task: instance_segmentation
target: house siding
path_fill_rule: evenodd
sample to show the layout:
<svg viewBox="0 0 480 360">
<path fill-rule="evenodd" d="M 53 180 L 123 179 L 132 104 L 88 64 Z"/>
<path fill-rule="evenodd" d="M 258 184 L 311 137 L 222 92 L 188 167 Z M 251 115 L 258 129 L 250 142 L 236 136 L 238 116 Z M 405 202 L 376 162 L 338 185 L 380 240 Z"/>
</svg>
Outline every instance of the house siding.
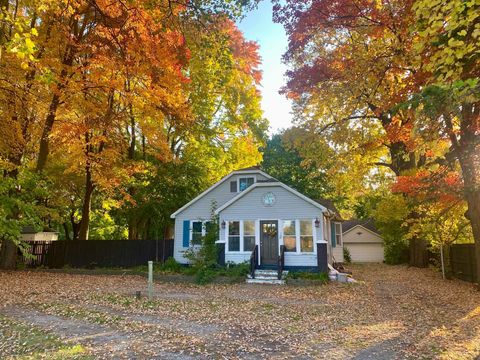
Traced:
<svg viewBox="0 0 480 360">
<path fill-rule="evenodd" d="M 366 229 L 358 225 L 343 234 L 343 238 L 345 243 L 383 243 L 383 240 L 381 236 L 370 231 Z"/>
<path fill-rule="evenodd" d="M 343 250 L 343 246 L 338 246 L 338 245 L 334 248 L 332 248 L 332 254 L 336 262 L 344 262 Z"/>
<path fill-rule="evenodd" d="M 225 220 L 269 219 L 292 219 L 292 215 L 296 218 L 314 218 L 322 216 L 322 210 L 304 200 L 280 186 L 267 186 L 257 187 L 231 205 L 220 212 L 220 216 Z M 263 205 L 262 200 L 263 195 L 268 192 L 272 192 L 275 196 L 276 200 L 272 207 Z"/>
</svg>

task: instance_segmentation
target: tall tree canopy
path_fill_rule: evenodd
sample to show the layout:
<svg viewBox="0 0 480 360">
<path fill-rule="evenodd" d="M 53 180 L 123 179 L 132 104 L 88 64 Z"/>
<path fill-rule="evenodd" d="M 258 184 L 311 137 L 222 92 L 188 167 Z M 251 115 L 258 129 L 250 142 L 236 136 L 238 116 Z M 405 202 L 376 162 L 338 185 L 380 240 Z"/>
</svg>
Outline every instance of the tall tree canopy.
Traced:
<svg viewBox="0 0 480 360">
<path fill-rule="evenodd" d="M 88 240 L 90 231 L 99 237 L 117 236 L 135 239 L 149 236 L 164 230 L 166 214 L 233 169 L 257 164 L 261 159 L 259 148 L 264 141 L 267 124 L 260 109 L 260 95 L 257 89 L 260 81 L 258 46 L 244 39 L 233 20 L 256 5 L 256 1 L 233 1 L 201 0 L 172 2 L 164 0 L 127 2 L 106 0 L 44 1 L 0 0 L 0 115 L 3 121 L 0 127 L 0 168 L 4 176 L 0 194 L 13 201 L 2 203 L 2 253 L 0 259 L 4 266 L 18 238 L 18 232 L 22 225 L 34 223 L 41 227 L 61 228 L 63 237 Z M 32 212 L 24 194 L 32 190 L 33 182 L 35 178 L 43 191 L 35 191 L 35 202 L 43 206 Z M 164 195 L 188 187 L 180 197 Z"/>
<path fill-rule="evenodd" d="M 426 223 L 425 218 L 440 212 L 442 218 L 451 208 L 451 201 L 460 202 L 454 211 L 456 217 L 466 201 L 468 205 L 467 217 L 470 222 L 477 247 L 477 256 L 480 256 L 479 167 L 479 126 L 478 79 L 480 15 L 478 2 L 472 1 L 368 1 L 345 0 L 332 2 L 323 0 L 301 0 L 275 3 L 275 19 L 284 25 L 289 38 L 289 46 L 284 58 L 290 69 L 287 73 L 288 82 L 283 91 L 294 100 L 299 125 L 326 141 L 340 159 L 348 159 L 354 154 L 363 154 L 357 161 L 348 161 L 350 168 L 368 167 L 374 172 L 383 167 L 390 168 L 397 184 L 391 190 L 403 193 L 410 209 L 408 225 Z"/>
</svg>

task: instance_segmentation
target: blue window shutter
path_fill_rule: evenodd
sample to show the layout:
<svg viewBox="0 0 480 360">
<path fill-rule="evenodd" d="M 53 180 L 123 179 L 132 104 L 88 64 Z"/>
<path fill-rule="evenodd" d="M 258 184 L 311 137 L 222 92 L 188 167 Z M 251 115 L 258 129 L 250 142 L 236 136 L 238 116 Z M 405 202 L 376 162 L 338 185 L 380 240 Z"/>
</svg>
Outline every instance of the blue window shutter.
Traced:
<svg viewBox="0 0 480 360">
<path fill-rule="evenodd" d="M 183 223 L 183 247 L 189 247 L 190 239 L 190 221 L 188 220 L 184 220 Z"/>
<path fill-rule="evenodd" d="M 336 248 L 336 238 L 335 227 L 335 223 L 333 222 L 331 222 L 331 227 L 332 243 L 332 247 Z"/>
</svg>

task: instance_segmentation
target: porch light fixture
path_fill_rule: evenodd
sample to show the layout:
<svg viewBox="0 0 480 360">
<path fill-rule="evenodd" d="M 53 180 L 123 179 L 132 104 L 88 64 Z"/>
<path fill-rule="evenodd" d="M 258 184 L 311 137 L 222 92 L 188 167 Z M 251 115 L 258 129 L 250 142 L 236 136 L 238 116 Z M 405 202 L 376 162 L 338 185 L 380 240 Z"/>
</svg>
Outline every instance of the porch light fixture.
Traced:
<svg viewBox="0 0 480 360">
<path fill-rule="evenodd" d="M 226 222 L 223 220 L 221 224 L 221 228 L 224 229 L 225 229 L 226 225 Z"/>
<path fill-rule="evenodd" d="M 320 227 L 320 220 L 317 218 L 316 217 L 315 223 L 315 227 L 318 228 Z"/>
</svg>

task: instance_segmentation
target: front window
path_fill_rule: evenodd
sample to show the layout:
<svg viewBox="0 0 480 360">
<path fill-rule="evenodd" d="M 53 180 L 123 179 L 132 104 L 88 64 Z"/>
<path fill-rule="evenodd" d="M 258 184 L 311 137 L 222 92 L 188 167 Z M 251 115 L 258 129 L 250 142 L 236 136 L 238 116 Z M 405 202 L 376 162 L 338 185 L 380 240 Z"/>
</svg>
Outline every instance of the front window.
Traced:
<svg viewBox="0 0 480 360">
<path fill-rule="evenodd" d="M 336 223 L 335 226 L 335 230 L 336 244 L 340 246 L 342 245 L 342 230 L 341 223 Z"/>
<path fill-rule="evenodd" d="M 192 244 L 195 245 L 200 245 L 202 241 L 202 229 L 203 225 L 201 221 L 194 221 L 192 224 Z"/>
<path fill-rule="evenodd" d="M 297 247 L 296 246 L 296 232 L 295 221 L 293 220 L 285 220 L 283 223 L 283 240 L 286 252 L 296 252 Z"/>
<path fill-rule="evenodd" d="M 313 230 L 312 221 L 310 220 L 301 220 L 300 223 L 300 244 L 301 252 L 312 252 L 314 251 L 313 244 Z"/>
<path fill-rule="evenodd" d="M 229 221 L 228 234 L 228 250 L 231 251 L 240 251 L 240 222 L 238 221 L 231 221 L 230 223 Z"/>
<path fill-rule="evenodd" d="M 252 177 L 245 177 L 243 178 L 239 178 L 239 190 L 240 192 L 245 190 L 250 186 L 254 184 L 254 178 Z"/>
<path fill-rule="evenodd" d="M 243 223 L 243 241 L 244 247 L 243 251 L 247 251 L 250 252 L 254 250 L 255 244 L 255 221 L 251 220 L 245 220 Z"/>
</svg>

